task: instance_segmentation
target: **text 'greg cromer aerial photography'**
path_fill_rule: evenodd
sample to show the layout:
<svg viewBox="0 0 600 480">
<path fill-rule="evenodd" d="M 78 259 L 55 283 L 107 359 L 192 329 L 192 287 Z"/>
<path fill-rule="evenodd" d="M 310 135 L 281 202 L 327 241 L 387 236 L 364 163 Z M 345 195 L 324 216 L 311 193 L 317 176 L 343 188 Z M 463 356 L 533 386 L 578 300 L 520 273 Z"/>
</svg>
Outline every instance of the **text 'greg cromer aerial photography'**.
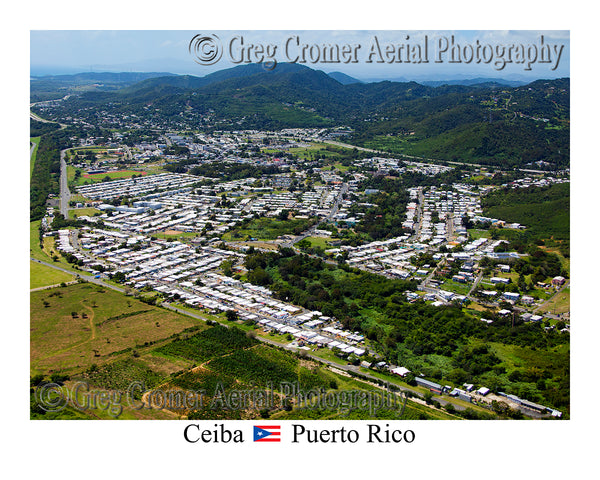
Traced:
<svg viewBox="0 0 600 480">
<path fill-rule="evenodd" d="M 567 420 L 570 414 L 570 32 L 558 31 L 297 31 L 133 31 L 104 32 L 32 30 L 30 38 L 30 419 L 186 419 L 186 441 L 323 442 L 412 442 L 414 432 L 394 430 L 394 419 L 516 419 Z M 388 420 L 318 435 L 301 420 Z M 250 420 L 252 430 L 227 431 L 224 420 Z M 294 421 L 293 434 L 281 436 L 278 422 Z"/>
</svg>

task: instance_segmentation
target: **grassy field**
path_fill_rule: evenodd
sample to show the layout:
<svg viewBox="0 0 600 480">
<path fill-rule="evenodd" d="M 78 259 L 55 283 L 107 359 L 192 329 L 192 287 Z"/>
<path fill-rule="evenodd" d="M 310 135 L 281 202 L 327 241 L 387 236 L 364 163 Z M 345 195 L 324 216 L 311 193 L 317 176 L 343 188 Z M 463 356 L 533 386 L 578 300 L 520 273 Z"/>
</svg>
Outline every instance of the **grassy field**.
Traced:
<svg viewBox="0 0 600 480">
<path fill-rule="evenodd" d="M 555 314 L 561 314 L 566 313 L 570 311 L 570 288 L 565 288 L 551 299 L 551 300 L 538 310 L 538 312 L 549 312 Z"/>
<path fill-rule="evenodd" d="M 452 292 L 459 295 L 467 295 L 472 287 L 472 283 L 462 283 L 456 282 L 450 279 L 445 281 L 439 288 L 441 289 Z"/>
<path fill-rule="evenodd" d="M 491 349 L 502 361 L 509 372 L 516 368 L 531 369 L 542 369 L 547 372 L 552 373 L 559 373 L 564 366 L 568 367 L 570 351 L 569 345 L 562 345 L 555 347 L 549 351 L 536 350 L 528 347 L 523 347 L 515 345 L 507 345 L 494 342 L 490 342 Z"/>
<path fill-rule="evenodd" d="M 74 276 L 66 273 L 38 263 L 36 262 L 30 261 L 30 289 L 59 284 L 63 282 L 68 282 L 73 280 Z"/>
<path fill-rule="evenodd" d="M 82 203 L 89 201 L 89 198 L 77 193 L 71 192 L 70 201 L 72 201 Z"/>
<path fill-rule="evenodd" d="M 275 218 L 260 218 L 252 220 L 246 227 L 238 227 L 231 231 L 226 233 L 222 237 L 224 241 L 248 240 L 252 239 L 261 240 L 273 240 L 282 235 L 290 234 L 293 235 L 296 230 L 299 234 L 306 229 L 310 225 L 310 220 L 300 219 L 293 219 L 282 221 Z"/>
<path fill-rule="evenodd" d="M 84 370 L 94 364 L 101 364 L 115 359 L 119 352 L 131 354 L 132 349 L 143 349 L 154 343 L 164 340 L 193 326 L 204 326 L 204 322 L 153 306 L 147 305 L 132 297 L 88 283 L 84 283 L 30 293 L 30 368 L 32 373 L 45 373 L 60 371 L 71 373 Z"/>
<path fill-rule="evenodd" d="M 473 239 L 474 240 L 476 240 L 480 238 L 490 238 L 490 234 L 488 230 L 473 229 L 469 229 L 467 230 L 469 234 Z"/>
<path fill-rule="evenodd" d="M 311 243 L 311 247 L 322 247 L 323 249 L 327 249 L 331 247 L 330 242 L 329 244 L 330 237 L 322 237 L 312 236 L 305 239 Z"/>
<path fill-rule="evenodd" d="M 102 213 L 102 211 L 95 208 L 82 208 L 78 209 L 75 209 L 69 210 L 69 218 L 74 219 L 81 216 L 94 216 L 94 214 L 98 213 Z"/>
<path fill-rule="evenodd" d="M 147 175 L 148 173 L 143 170 L 129 170 L 109 171 L 104 173 L 90 174 L 82 173 L 80 177 L 75 181 L 74 179 L 75 171 L 71 166 L 67 168 L 73 170 L 68 172 L 68 180 L 70 185 L 81 186 L 81 185 L 98 183 L 103 181 L 107 176 L 112 180 L 119 179 L 130 178 L 134 175 L 138 176 L 141 175 Z"/>
<path fill-rule="evenodd" d="M 39 239 L 39 233 L 40 221 L 30 222 L 30 253 L 32 257 L 41 260 L 48 262 L 51 262 L 52 260 L 50 253 L 48 250 L 40 248 Z"/>
<path fill-rule="evenodd" d="M 40 221 L 30 222 L 30 256 L 36 259 L 55 264 L 74 273 L 80 273 L 78 270 L 74 269 L 72 265 L 67 262 L 55 248 L 55 241 L 54 237 L 44 237 L 43 242 L 43 248 L 40 248 L 39 239 L 39 231 Z M 57 255 L 58 259 L 55 263 L 52 258 L 53 255 Z"/>
</svg>

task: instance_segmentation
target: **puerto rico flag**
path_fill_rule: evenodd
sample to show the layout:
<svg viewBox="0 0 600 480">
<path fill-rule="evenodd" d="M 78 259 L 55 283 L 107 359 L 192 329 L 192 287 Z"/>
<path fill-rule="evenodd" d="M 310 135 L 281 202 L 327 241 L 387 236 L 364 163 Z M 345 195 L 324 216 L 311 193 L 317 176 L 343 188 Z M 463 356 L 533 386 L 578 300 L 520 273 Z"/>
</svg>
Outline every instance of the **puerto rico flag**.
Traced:
<svg viewBox="0 0 600 480">
<path fill-rule="evenodd" d="M 254 432 L 253 436 L 254 442 L 280 442 L 280 425 L 262 425 L 260 426 L 254 426 L 253 431 Z"/>
</svg>

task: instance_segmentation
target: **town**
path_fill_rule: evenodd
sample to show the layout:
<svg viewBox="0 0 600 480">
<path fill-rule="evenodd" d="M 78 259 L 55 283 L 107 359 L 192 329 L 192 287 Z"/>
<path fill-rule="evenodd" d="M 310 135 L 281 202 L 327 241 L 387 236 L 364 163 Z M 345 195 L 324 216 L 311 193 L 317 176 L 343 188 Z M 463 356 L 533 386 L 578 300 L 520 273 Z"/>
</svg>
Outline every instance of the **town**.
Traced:
<svg viewBox="0 0 600 480">
<path fill-rule="evenodd" d="M 510 242 L 485 237 L 473 238 L 465 225 L 520 230 L 528 226 L 484 216 L 480 199 L 497 186 L 470 184 L 466 172 L 458 182 L 436 186 L 418 186 L 409 188 L 401 236 L 354 245 L 344 242 L 344 232 L 351 232 L 370 209 L 378 207 L 371 201 L 380 190 L 364 187 L 364 181 L 372 175 L 389 177 L 409 172 L 431 178 L 452 171 L 454 167 L 389 157 L 365 156 L 344 165 L 320 166 L 319 159 L 275 157 L 292 151 L 308 151 L 334 138 L 331 131 L 295 129 L 277 132 L 221 132 L 215 135 L 180 135 L 166 132 L 157 143 L 121 144 L 122 134 L 108 141 L 91 137 L 76 139 L 80 145 L 64 151 L 63 164 L 70 185 L 50 207 L 41 222 L 43 236 L 55 239 L 56 249 L 79 269 L 99 279 L 111 279 L 134 291 L 155 292 L 164 304 L 174 303 L 209 312 L 231 312 L 233 317 L 289 338 L 288 348 L 309 350 L 331 349 L 341 358 L 359 358 L 372 352 L 360 332 L 346 330 L 336 318 L 276 299 L 268 288 L 239 279 L 247 272 L 243 262 L 248 251 L 274 251 L 286 247 L 303 254 L 315 241 L 322 245 L 315 253 L 327 262 L 338 262 L 379 275 L 418 282 L 418 289 L 405 292 L 407 302 L 423 301 L 437 307 L 475 302 L 500 316 L 518 316 L 523 322 L 547 322 L 546 329 L 554 329 L 561 319 L 561 332 L 569 332 L 568 315 L 542 308 L 565 287 L 566 279 L 557 275 L 548 283 L 538 282 L 532 293 L 522 294 L 511 279 L 511 263 L 527 254 L 497 248 Z M 274 168 L 266 174 L 236 179 L 224 179 L 188 173 L 216 163 L 235 167 Z M 503 185 L 512 189 L 545 186 L 568 182 L 568 174 L 529 174 Z M 289 222 L 301 227 L 262 239 L 265 233 L 243 234 L 243 226 L 267 220 Z M 460 396 L 462 400 L 486 403 L 486 386 L 473 393 L 415 378 L 433 392 Z M 554 416 L 561 413 L 509 395 L 505 395 L 503 401 L 530 414 L 551 411 Z M 402 365 L 362 362 L 362 368 L 383 368 L 402 378 L 411 372 Z M 53 228 L 56 215 L 77 220 L 77 228 Z M 476 169 L 471 176 L 491 177 L 499 174 L 490 169 Z M 184 162 L 186 173 L 171 173 L 169 166 Z M 480 320 L 488 325 L 494 322 L 482 315 Z M 183 154 L 172 155 L 173 145 Z M 348 131 L 342 126 L 333 132 Z"/>
</svg>

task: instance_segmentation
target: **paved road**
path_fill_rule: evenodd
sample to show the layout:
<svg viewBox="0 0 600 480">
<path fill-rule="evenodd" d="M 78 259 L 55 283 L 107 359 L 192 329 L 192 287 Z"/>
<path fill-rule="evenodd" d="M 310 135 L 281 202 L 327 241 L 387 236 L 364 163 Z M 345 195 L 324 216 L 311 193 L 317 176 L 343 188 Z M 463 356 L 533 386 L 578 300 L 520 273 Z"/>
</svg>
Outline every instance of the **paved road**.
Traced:
<svg viewBox="0 0 600 480">
<path fill-rule="evenodd" d="M 490 165 L 486 165 L 471 163 L 460 162 L 443 160 L 444 161 L 423 157 L 421 157 L 403 154 L 394 153 L 393 155 L 400 158 L 404 158 L 412 161 L 421 162 L 427 162 L 425 161 L 433 162 L 437 164 L 444 163 L 455 165 L 482 167 L 490 167 Z M 390 152 L 381 151 L 357 146 L 336 141 L 327 140 L 322 140 L 322 142 L 351 149 L 355 148 L 360 151 L 370 152 L 380 154 L 390 154 Z M 528 169 L 517 169 L 520 171 L 532 173 L 548 173 L 544 171 Z"/>
<path fill-rule="evenodd" d="M 32 257 L 31 256 L 30 260 L 69 274 L 78 276 L 80 278 L 91 283 L 103 286 L 122 293 L 125 293 L 125 289 L 106 283 L 102 279 L 80 272 L 75 272 L 71 270 L 66 269 L 56 264 L 51 263 L 39 260 Z"/>
<path fill-rule="evenodd" d="M 321 220 L 316 224 L 292 240 L 282 243 L 282 247 L 291 247 L 295 244 L 312 235 L 319 226 L 322 223 L 330 221 L 337 213 L 339 209 L 339 206 L 348 190 L 348 184 L 344 182 L 328 215 Z"/>
<path fill-rule="evenodd" d="M 482 270 L 477 277 L 467 295 L 467 298 L 471 299 L 471 296 L 473 292 L 476 288 L 483 277 L 483 270 Z"/>
<path fill-rule="evenodd" d="M 61 129 L 63 129 L 67 127 L 67 125 L 57 122 L 45 119 L 34 113 L 30 111 L 30 118 L 36 121 L 38 121 L 44 123 L 56 123 L 60 125 Z M 37 104 L 38 103 L 44 103 L 42 102 L 38 102 L 36 103 L 32 103 L 30 104 L 30 108 Z M 64 99 L 68 98 L 68 96 L 67 95 Z"/>
<path fill-rule="evenodd" d="M 53 284 L 55 285 L 51 285 L 39 287 L 31 289 L 30 288 L 30 292 L 40 291 L 43 290 L 55 288 L 60 286 L 63 284 Z M 78 282 L 76 281 L 70 281 L 68 282 L 64 282 L 66 286 L 67 285 L 75 284 Z"/>
<path fill-rule="evenodd" d="M 307 351 L 306 355 L 313 360 L 331 367 L 342 371 L 355 373 L 364 379 L 377 383 L 382 379 L 368 373 L 359 370 L 359 367 L 352 365 L 344 365 L 318 357 Z M 119 292 L 124 293 L 125 289 L 103 282 L 102 280 L 79 272 L 77 275 L 84 280 L 106 287 Z M 198 314 L 181 309 L 168 303 L 163 303 L 162 306 L 167 309 L 204 321 L 209 320 Z M 408 386 L 402 386 L 394 383 L 393 385 L 403 392 L 410 392 L 413 396 L 413 400 L 424 404 L 423 397 L 420 392 Z M 465 410 L 464 406 L 453 403 L 448 397 L 443 397 L 435 395 L 433 398 L 443 406 L 447 404 L 452 404 L 456 410 Z M 54 264 L 31 258 L 31 260 L 50 267 L 70 274 L 75 273 L 71 271 Z M 256 339 L 264 343 L 274 346 L 288 348 L 279 343 L 266 337 L 256 336 Z M 536 418 L 540 418 L 535 413 L 521 408 L 524 414 Z M 287 349 L 295 351 L 294 347 Z M 226 323 L 222 325 L 227 327 Z"/>
</svg>

